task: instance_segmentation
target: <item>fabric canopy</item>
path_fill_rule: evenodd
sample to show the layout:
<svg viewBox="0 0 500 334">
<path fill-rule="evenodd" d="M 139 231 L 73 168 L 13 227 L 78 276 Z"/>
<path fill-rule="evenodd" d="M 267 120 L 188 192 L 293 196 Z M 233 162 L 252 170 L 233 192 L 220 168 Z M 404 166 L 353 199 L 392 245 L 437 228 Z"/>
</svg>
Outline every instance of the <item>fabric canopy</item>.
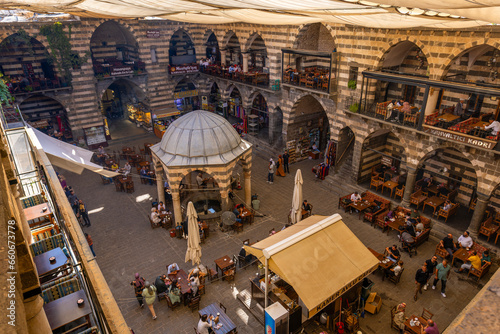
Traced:
<svg viewBox="0 0 500 334">
<path fill-rule="evenodd" d="M 269 268 L 292 286 L 307 309 L 309 318 L 331 303 L 377 268 L 379 261 L 375 257 L 343 222 L 340 215 L 336 214 L 328 217 L 322 216 L 311 216 L 251 246 L 245 245 L 245 250 L 255 256 L 263 263 L 267 257 Z"/>
<path fill-rule="evenodd" d="M 81 174 L 85 168 L 107 177 L 113 177 L 121 174 L 104 169 L 100 166 L 90 161 L 94 153 L 90 151 L 51 137 L 36 129 L 31 127 L 26 129 L 31 141 L 36 148 L 44 151 L 48 156 L 52 164 L 75 173 Z"/>
<path fill-rule="evenodd" d="M 0 0 L 0 9 L 25 9 L 32 12 L 43 13 L 62 12 L 84 17 L 163 18 L 178 21 L 206 24 L 220 24 L 240 22 L 271 25 L 297 25 L 318 22 L 350 24 L 369 27 L 392 28 L 428 27 L 441 28 L 461 28 L 500 23 L 500 5 L 497 0 L 472 1 L 468 0 L 423 0 L 417 3 L 410 0 L 378 0 L 374 1 L 352 0 L 188 0 L 137 0 L 133 1 L 117 0 L 36 0 Z"/>
</svg>

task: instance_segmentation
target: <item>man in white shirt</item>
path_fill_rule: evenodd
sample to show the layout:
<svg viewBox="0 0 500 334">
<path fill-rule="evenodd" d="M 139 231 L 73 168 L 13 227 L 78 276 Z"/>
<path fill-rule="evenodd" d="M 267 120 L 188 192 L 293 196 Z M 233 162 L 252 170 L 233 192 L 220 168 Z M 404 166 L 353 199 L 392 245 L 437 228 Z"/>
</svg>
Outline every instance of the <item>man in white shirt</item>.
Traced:
<svg viewBox="0 0 500 334">
<path fill-rule="evenodd" d="M 351 196 L 350 200 L 355 203 L 360 200 L 362 199 L 358 192 L 354 192 Z"/>
<path fill-rule="evenodd" d="M 129 175 L 131 171 L 131 167 L 129 163 L 127 162 L 126 162 L 124 167 L 123 170 L 123 174 L 124 176 L 128 176 Z"/>
<path fill-rule="evenodd" d="M 172 263 L 172 264 L 168 266 L 167 273 L 167 275 L 179 270 L 179 268 L 177 264 L 178 263 Z"/>
<path fill-rule="evenodd" d="M 500 122 L 496 121 L 493 121 L 492 123 L 484 128 L 485 130 L 492 129 L 491 135 L 496 136 L 500 130 Z"/>
<path fill-rule="evenodd" d="M 208 318 L 209 317 L 205 314 L 203 315 L 202 315 L 198 323 L 197 330 L 199 334 L 209 334 L 209 328 L 211 328 L 212 324 L 212 320 Z"/>
<path fill-rule="evenodd" d="M 458 238 L 458 243 L 461 247 L 466 248 L 471 248 L 473 245 L 473 241 L 471 237 L 469 236 L 469 232 L 467 231 L 465 231 L 463 235 Z"/>
</svg>

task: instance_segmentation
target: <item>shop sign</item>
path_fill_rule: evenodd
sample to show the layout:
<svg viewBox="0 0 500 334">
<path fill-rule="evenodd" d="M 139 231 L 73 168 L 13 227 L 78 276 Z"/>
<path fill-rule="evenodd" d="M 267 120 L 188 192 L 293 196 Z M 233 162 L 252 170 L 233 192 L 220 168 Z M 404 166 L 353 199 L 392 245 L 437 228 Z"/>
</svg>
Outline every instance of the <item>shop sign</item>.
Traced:
<svg viewBox="0 0 500 334">
<path fill-rule="evenodd" d="M 40 120 L 31 122 L 27 122 L 33 127 L 35 128 L 39 128 L 48 127 L 49 126 L 48 121 L 44 119 L 45 120 Z"/>
<path fill-rule="evenodd" d="M 110 74 L 112 76 L 117 76 L 128 75 L 133 74 L 133 70 L 132 67 L 120 67 L 118 68 L 113 68 Z"/>
<path fill-rule="evenodd" d="M 159 38 L 160 36 L 160 31 L 156 29 L 152 30 L 147 30 L 146 35 L 147 33 L 147 38 Z"/>
<path fill-rule="evenodd" d="M 469 136 L 443 130 L 424 126 L 423 128 L 424 132 L 432 135 L 451 140 L 470 145 L 482 148 L 489 149 L 493 149 L 497 143 L 495 142 Z"/>
<path fill-rule="evenodd" d="M 187 91 L 175 92 L 174 94 L 174 98 L 177 99 L 183 98 L 185 97 L 198 96 L 198 90 L 189 90 L 191 91 Z"/>
<path fill-rule="evenodd" d="M 169 69 L 170 74 L 179 74 L 196 73 L 199 71 L 197 63 L 196 65 L 188 65 L 174 66 L 170 66 Z"/>
</svg>

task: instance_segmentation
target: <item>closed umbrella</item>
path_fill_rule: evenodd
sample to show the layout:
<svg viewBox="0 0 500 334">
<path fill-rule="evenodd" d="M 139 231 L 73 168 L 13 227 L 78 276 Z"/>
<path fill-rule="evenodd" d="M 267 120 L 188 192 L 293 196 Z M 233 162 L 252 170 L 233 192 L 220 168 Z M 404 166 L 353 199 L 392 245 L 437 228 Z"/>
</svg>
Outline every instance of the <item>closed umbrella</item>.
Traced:
<svg viewBox="0 0 500 334">
<path fill-rule="evenodd" d="M 295 176 L 295 184 L 293 194 L 292 204 L 291 217 L 291 223 L 294 224 L 298 222 L 302 219 L 302 207 L 301 209 L 303 198 L 302 191 L 302 187 L 303 181 L 301 171 L 302 170 L 298 169 Z"/>
<path fill-rule="evenodd" d="M 201 263 L 201 249 L 200 242 L 201 244 L 197 219 L 197 215 L 196 211 L 192 202 L 189 202 L 187 208 L 188 230 L 189 231 L 187 241 L 187 249 L 185 258 L 185 262 L 192 261 L 192 265 L 199 264 Z"/>
</svg>

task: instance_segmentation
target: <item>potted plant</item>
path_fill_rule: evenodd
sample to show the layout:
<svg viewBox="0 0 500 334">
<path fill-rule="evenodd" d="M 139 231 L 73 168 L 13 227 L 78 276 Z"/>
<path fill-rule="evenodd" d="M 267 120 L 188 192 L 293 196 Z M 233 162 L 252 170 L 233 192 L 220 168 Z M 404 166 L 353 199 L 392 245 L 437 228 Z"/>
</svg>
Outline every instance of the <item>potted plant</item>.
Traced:
<svg viewBox="0 0 500 334">
<path fill-rule="evenodd" d="M 10 92 L 8 87 L 5 82 L 2 74 L 0 72 L 0 104 L 4 103 L 8 106 L 10 106 L 10 102 L 13 101 L 13 98 Z"/>
<path fill-rule="evenodd" d="M 350 105 L 349 110 L 350 111 L 354 113 L 357 113 L 359 109 L 359 103 L 354 103 Z"/>
<path fill-rule="evenodd" d="M 348 83 L 348 88 L 352 90 L 355 90 L 357 85 L 357 84 L 356 80 L 349 80 Z"/>
</svg>

